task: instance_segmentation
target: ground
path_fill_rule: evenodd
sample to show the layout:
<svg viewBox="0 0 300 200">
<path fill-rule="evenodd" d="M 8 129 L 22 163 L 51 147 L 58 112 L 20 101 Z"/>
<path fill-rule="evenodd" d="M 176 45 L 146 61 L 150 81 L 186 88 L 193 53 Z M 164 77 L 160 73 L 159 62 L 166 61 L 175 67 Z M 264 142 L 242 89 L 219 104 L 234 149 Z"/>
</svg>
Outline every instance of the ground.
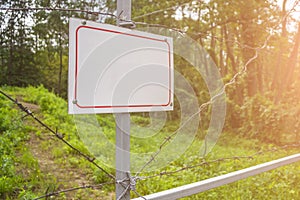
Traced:
<svg viewBox="0 0 300 200">
<path fill-rule="evenodd" d="M 92 180 L 93 173 L 91 169 L 82 168 L 77 162 L 77 161 L 71 158 L 70 155 L 62 155 L 58 149 L 63 148 L 64 144 L 60 141 L 52 134 L 48 132 L 42 128 L 34 121 L 31 118 L 27 117 L 24 121 L 26 125 L 27 125 L 37 128 L 35 129 L 42 132 L 37 134 L 36 130 L 30 131 L 30 139 L 26 143 L 26 145 L 35 159 L 36 159 L 38 163 L 39 169 L 44 178 L 43 182 L 48 184 L 44 188 L 45 192 L 57 191 L 80 186 L 89 185 L 93 185 L 97 184 Z M 72 192 L 66 193 L 60 197 L 55 197 L 54 199 L 114 199 L 114 193 L 109 194 L 101 190 L 93 190 L 89 189 L 87 190 L 79 190 Z M 39 107 L 38 105 L 22 102 L 23 105 L 33 112 L 37 116 L 42 117 L 39 111 Z"/>
</svg>

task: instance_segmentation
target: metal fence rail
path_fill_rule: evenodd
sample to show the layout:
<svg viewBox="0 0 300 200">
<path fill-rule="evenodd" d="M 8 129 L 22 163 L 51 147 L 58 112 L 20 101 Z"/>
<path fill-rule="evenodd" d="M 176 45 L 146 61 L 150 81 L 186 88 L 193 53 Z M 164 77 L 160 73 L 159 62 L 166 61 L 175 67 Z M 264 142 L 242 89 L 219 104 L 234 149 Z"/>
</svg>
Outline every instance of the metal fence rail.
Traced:
<svg viewBox="0 0 300 200">
<path fill-rule="evenodd" d="M 184 197 L 189 196 L 205 191 L 227 184 L 252 176 L 271 170 L 275 169 L 279 167 L 300 161 L 300 153 L 286 157 L 268 162 L 251 167 L 219 176 L 215 177 L 205 180 L 186 185 L 156 193 L 151 194 L 146 196 L 134 199 L 135 200 L 140 200 L 144 199 L 151 200 L 165 200 L 176 199 Z"/>
</svg>

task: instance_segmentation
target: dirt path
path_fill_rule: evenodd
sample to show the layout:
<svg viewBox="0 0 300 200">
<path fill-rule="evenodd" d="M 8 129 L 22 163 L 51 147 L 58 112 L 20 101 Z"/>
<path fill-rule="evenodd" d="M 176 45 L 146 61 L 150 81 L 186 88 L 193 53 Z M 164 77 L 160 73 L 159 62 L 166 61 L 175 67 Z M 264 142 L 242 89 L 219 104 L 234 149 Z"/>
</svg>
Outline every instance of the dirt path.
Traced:
<svg viewBox="0 0 300 200">
<path fill-rule="evenodd" d="M 61 190 L 86 185 L 95 185 L 95 183 L 92 179 L 93 173 L 91 169 L 83 168 L 75 162 L 75 164 L 71 162 L 73 156 L 69 155 L 62 155 L 61 150 L 64 146 L 64 144 L 52 135 L 39 126 L 38 124 L 31 119 L 28 118 L 24 121 L 27 125 L 35 127 L 37 131 L 41 131 L 41 133 L 36 134 L 36 131 L 30 131 L 30 138 L 27 143 L 30 150 L 33 156 L 37 159 L 41 173 L 43 174 L 44 182 L 48 185 L 45 185 L 44 191 L 48 190 Z M 79 190 L 72 192 L 65 193 L 65 197 L 55 197 L 54 199 L 96 199 L 113 199 L 113 194 L 104 194 L 104 192 L 100 190 L 93 190 L 89 189 L 87 190 Z M 22 102 L 22 104 L 36 114 L 34 115 L 40 116 L 39 106 L 33 104 L 27 103 Z"/>
</svg>

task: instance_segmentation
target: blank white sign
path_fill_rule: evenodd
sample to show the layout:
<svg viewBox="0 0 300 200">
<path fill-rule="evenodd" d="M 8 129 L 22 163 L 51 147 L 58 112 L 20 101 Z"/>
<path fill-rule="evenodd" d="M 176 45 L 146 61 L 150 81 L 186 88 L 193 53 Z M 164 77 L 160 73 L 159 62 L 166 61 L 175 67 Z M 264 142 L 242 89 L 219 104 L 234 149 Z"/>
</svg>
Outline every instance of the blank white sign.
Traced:
<svg viewBox="0 0 300 200">
<path fill-rule="evenodd" d="M 69 114 L 92 113 L 108 113 L 162 111 L 173 110 L 173 82 L 173 45 L 172 38 L 128 29 L 115 26 L 77 19 L 71 18 L 69 30 L 69 79 L 68 98 Z"/>
</svg>

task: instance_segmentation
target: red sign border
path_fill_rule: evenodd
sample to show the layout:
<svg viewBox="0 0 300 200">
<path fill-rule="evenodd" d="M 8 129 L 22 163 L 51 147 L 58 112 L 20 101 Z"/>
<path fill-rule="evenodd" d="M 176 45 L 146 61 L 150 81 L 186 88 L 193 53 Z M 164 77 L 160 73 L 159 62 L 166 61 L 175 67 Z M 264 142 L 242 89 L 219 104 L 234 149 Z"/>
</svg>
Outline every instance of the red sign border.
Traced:
<svg viewBox="0 0 300 200">
<path fill-rule="evenodd" d="M 125 32 L 118 31 L 101 28 L 99 28 L 83 25 L 85 26 L 81 26 L 77 27 L 76 31 L 76 35 L 75 64 L 75 83 L 74 94 L 74 98 L 76 101 L 75 105 L 79 107 L 80 108 L 108 108 L 120 108 L 149 107 L 166 107 L 171 105 L 171 97 L 172 93 L 171 88 L 171 49 L 170 45 L 167 40 L 165 40 L 138 35 Z M 157 41 L 166 43 L 168 47 L 168 52 L 169 60 L 168 58 L 169 70 L 169 95 L 168 93 L 169 98 L 167 103 L 165 104 L 161 104 L 155 105 L 157 104 L 131 105 L 126 105 L 106 106 L 102 106 L 98 105 L 92 106 L 87 106 L 79 105 L 77 98 L 77 88 L 78 82 L 77 84 L 78 70 L 78 39 L 79 41 L 78 35 L 79 30 L 81 29 L 84 28 L 101 31 L 124 35 L 132 37 L 135 37 Z"/>
</svg>

